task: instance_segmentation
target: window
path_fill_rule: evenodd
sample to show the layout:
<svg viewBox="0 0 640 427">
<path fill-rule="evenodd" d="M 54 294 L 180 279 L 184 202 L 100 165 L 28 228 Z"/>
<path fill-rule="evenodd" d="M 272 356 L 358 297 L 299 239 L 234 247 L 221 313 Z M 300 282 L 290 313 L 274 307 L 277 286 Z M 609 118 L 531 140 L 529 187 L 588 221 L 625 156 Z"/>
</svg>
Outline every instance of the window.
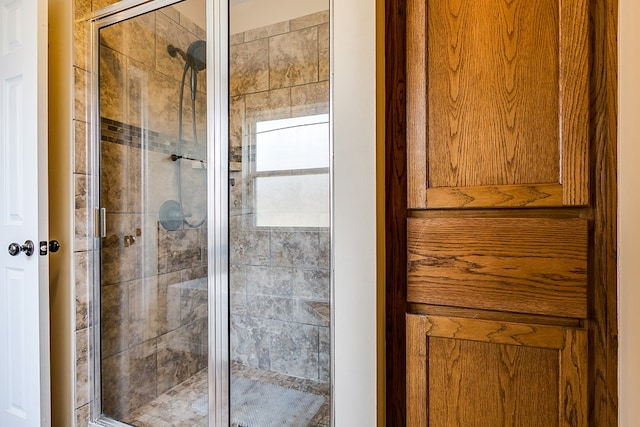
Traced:
<svg viewBox="0 0 640 427">
<path fill-rule="evenodd" d="M 256 122 L 255 154 L 255 209 L 257 226 L 288 227 L 329 227 L 329 135 L 328 114 Z"/>
</svg>

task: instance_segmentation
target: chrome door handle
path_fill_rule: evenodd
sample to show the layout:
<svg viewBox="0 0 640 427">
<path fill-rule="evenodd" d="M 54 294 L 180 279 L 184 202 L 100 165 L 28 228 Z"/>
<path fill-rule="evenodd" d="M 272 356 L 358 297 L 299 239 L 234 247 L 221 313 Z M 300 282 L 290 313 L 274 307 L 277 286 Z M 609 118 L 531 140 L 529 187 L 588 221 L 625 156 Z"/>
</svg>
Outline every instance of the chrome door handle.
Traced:
<svg viewBox="0 0 640 427">
<path fill-rule="evenodd" d="M 17 256 L 20 252 L 24 252 L 27 257 L 33 255 L 35 247 L 34 243 L 30 240 L 26 240 L 23 246 L 16 243 L 11 243 L 8 248 L 8 251 L 11 256 Z"/>
</svg>

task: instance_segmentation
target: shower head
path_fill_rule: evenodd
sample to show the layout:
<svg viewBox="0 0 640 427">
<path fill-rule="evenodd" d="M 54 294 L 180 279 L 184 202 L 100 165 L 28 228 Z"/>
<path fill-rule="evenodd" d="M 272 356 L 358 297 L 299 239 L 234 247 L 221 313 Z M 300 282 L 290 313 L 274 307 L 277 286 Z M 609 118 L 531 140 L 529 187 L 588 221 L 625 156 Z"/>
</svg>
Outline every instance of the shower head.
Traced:
<svg viewBox="0 0 640 427">
<path fill-rule="evenodd" d="M 178 53 L 190 68 L 191 67 L 194 71 L 203 71 L 206 67 L 206 42 L 202 40 L 196 40 L 189 45 L 186 53 L 180 49 L 172 45 L 167 45 L 167 51 L 171 57 L 175 57 Z"/>
<path fill-rule="evenodd" d="M 203 71 L 206 67 L 206 42 L 202 40 L 196 40 L 190 44 L 187 50 L 187 60 L 195 71 Z"/>
</svg>

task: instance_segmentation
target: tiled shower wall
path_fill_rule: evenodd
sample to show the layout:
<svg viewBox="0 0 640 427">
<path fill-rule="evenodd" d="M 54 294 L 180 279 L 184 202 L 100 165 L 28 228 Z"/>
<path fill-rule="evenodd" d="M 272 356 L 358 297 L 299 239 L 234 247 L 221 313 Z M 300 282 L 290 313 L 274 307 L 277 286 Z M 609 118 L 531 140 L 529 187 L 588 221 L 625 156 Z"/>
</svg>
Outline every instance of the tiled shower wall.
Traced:
<svg viewBox="0 0 640 427">
<path fill-rule="evenodd" d="M 101 30 L 101 176 L 102 186 L 101 203 L 107 210 L 107 236 L 102 243 L 102 310 L 103 402 L 107 413 L 121 417 L 186 379 L 207 365 L 207 351 L 206 226 L 167 231 L 159 225 L 157 213 L 164 200 L 177 199 L 177 165 L 168 156 L 177 152 L 179 87 L 184 62 L 168 55 L 166 48 L 169 43 L 185 50 L 192 41 L 205 38 L 205 32 L 171 7 L 155 12 Z M 80 20 L 92 9 L 91 1 L 75 0 L 74 81 L 75 96 L 74 115 L 75 154 L 74 173 L 76 201 L 74 256 L 75 271 L 76 327 L 75 401 L 77 426 L 87 426 L 89 417 L 89 351 L 92 328 L 91 298 L 92 240 L 89 234 L 89 205 L 90 195 L 88 91 L 88 24 Z M 193 142 L 190 95 L 185 89 L 183 154 L 202 159 L 206 157 L 206 92 L 205 73 L 200 74 L 196 111 L 199 144 Z M 206 209 L 206 202 L 201 196 L 206 190 L 206 174 L 200 163 L 183 162 L 183 202 L 198 219 Z M 93 10 L 105 7 L 108 3 L 93 2 Z M 125 236 L 134 237 L 133 245 L 125 241 Z"/>
<path fill-rule="evenodd" d="M 252 176 L 255 142 L 255 122 L 328 113 L 329 101 L 329 67 L 328 54 L 329 36 L 328 11 L 325 11 L 232 35 L 230 42 L 230 176 L 234 182 L 230 195 L 230 239 L 231 360 L 246 366 L 318 381 L 330 381 L 330 318 L 329 314 L 330 280 L 329 229 L 323 228 L 257 227 L 253 206 L 255 181 Z"/>
<path fill-rule="evenodd" d="M 234 360 L 249 366 L 324 381 L 329 380 L 329 234 L 327 229 L 309 229 L 255 228 L 252 214 L 252 181 L 241 161 L 246 160 L 252 143 L 251 127 L 256 121 L 328 112 L 329 76 L 328 63 L 328 13 L 320 13 L 231 36 L 230 134 L 231 177 L 237 180 L 231 191 L 231 222 L 236 234 L 231 247 L 232 349 Z M 103 99 L 109 99 L 102 123 L 103 129 L 122 128 L 134 133 L 141 128 L 154 130 L 160 146 L 176 136 L 178 74 L 183 64 L 166 54 L 166 44 L 171 43 L 184 49 L 192 41 L 203 36 L 186 18 L 175 11 L 155 13 L 155 25 L 186 28 L 180 39 L 149 44 L 147 23 L 136 24 L 101 40 L 114 60 L 109 77 L 125 94 L 103 93 Z M 90 285 L 93 264 L 89 226 L 90 175 L 89 56 L 89 26 L 83 19 L 93 10 L 98 10 L 116 2 L 111 0 L 74 0 L 74 131 L 75 235 L 74 250 L 75 280 L 75 417 L 77 426 L 87 426 L 89 418 L 89 352 L 92 322 Z M 128 314 L 139 300 L 139 294 L 130 290 L 151 289 L 150 293 L 179 292 L 170 284 L 204 275 L 202 264 L 173 269 L 177 264 L 160 253 L 163 245 L 158 244 L 157 262 L 161 274 L 145 278 L 125 277 L 113 282 L 111 296 L 120 303 L 128 298 Z M 126 340 L 114 336 L 114 352 L 118 346 L 129 348 L 129 341 L 143 340 L 136 349 L 144 361 L 144 354 L 158 354 L 160 339 L 155 333 L 170 333 L 171 328 L 185 326 L 177 308 L 159 307 L 152 330 L 138 328 L 140 319 L 121 312 L 114 317 L 129 321 Z M 196 236 L 166 233 L 156 225 L 157 241 L 165 239 L 187 244 L 185 251 L 200 250 L 200 258 L 189 255 L 189 259 L 206 260 L 206 246 L 194 242 L 206 241 L 203 230 Z M 122 211 L 122 221 L 110 221 L 115 234 L 151 233 L 154 228 L 130 213 Z M 140 107 L 128 99 L 142 84 L 151 85 L 162 102 L 146 101 L 154 114 L 139 115 Z M 107 139 L 112 154 L 128 157 L 137 146 Z M 181 289 L 180 305 L 197 304 L 200 294 Z M 156 387 L 162 388 L 162 376 L 156 364 Z M 118 250 L 137 250 L 135 246 L 125 247 L 118 238 Z M 204 132 L 204 118 L 198 118 L 198 130 Z M 202 306 L 183 312 L 202 314 Z M 185 125 L 185 138 L 191 139 L 190 127 Z M 186 124 L 190 115 L 190 107 L 185 104 Z M 161 155 L 158 151 L 148 150 L 148 156 Z M 138 41 L 144 52 L 131 47 Z"/>
</svg>

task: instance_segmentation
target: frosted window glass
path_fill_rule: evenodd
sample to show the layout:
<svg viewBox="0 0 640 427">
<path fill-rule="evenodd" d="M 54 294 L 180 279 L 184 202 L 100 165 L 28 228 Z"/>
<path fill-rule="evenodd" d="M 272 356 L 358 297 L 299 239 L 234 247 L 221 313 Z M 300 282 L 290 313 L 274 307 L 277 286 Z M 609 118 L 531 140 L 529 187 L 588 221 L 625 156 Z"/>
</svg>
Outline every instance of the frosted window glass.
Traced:
<svg viewBox="0 0 640 427">
<path fill-rule="evenodd" d="M 329 227 L 329 178 L 328 174 L 311 174 L 307 175 L 298 175 L 267 177 L 256 177 L 256 216 L 257 226 L 288 227 Z"/>
<path fill-rule="evenodd" d="M 321 168 L 329 168 L 329 135 L 328 114 L 317 115 L 266 121 L 256 122 L 256 172 Z"/>
</svg>

